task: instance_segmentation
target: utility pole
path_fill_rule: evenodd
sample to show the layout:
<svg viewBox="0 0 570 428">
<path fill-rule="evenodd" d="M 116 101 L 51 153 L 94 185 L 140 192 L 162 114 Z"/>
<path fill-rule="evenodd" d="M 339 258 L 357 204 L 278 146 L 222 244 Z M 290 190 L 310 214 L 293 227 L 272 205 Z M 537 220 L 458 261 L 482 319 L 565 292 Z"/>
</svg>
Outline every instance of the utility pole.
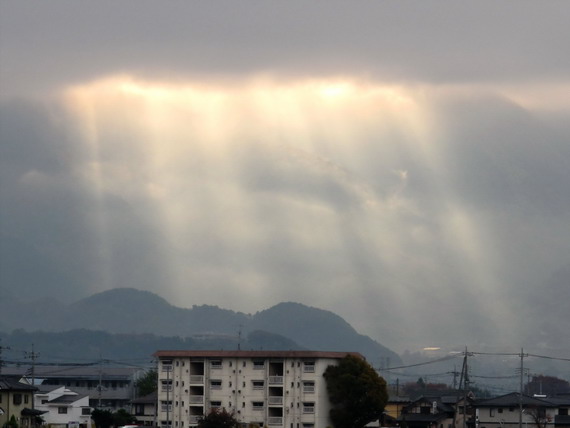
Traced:
<svg viewBox="0 0 570 428">
<path fill-rule="evenodd" d="M 25 356 L 25 358 L 27 358 L 31 359 L 32 363 L 31 375 L 32 379 L 32 386 L 35 386 L 35 362 L 38 357 L 41 354 L 34 352 L 34 345 L 32 342 L 32 351 L 30 352 L 24 352 Z M 35 409 L 35 395 L 36 394 L 32 393 L 32 400 L 31 404 L 32 410 Z"/>
<path fill-rule="evenodd" d="M 520 381 L 519 402 L 519 428 L 522 428 L 523 402 L 523 387 L 524 365 L 524 359 L 525 355 L 523 352 L 523 348 L 521 348 L 520 359 Z"/>
<path fill-rule="evenodd" d="M 5 350 L 10 350 L 10 347 L 7 347 L 0 345 L 0 375 L 2 372 L 2 368 L 4 364 L 2 357 L 2 351 Z M 1 338 L 0 340 L 1 342 Z"/>
<path fill-rule="evenodd" d="M 102 357 L 100 352 L 99 369 L 99 373 L 98 392 L 98 408 L 101 409 L 102 399 L 102 366 L 103 362 Z"/>
</svg>

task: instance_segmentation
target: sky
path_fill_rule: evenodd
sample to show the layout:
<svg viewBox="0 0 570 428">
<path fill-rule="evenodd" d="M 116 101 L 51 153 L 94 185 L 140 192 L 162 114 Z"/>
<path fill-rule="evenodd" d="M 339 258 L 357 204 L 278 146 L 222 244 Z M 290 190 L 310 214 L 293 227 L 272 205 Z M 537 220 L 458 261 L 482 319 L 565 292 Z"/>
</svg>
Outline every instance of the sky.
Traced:
<svg viewBox="0 0 570 428">
<path fill-rule="evenodd" d="M 566 307 L 570 277 L 570 68 L 570 3 L 562 1 L 395 2 L 383 1 L 208 1 L 10 1 L 0 0 L 0 288 L 30 299 L 52 297 L 68 303 L 110 288 L 132 287 L 157 293 L 178 307 L 207 304 L 251 314 L 287 300 L 336 312 L 359 331 L 398 352 L 429 347 L 484 346 L 515 350 L 528 346 L 567 355 L 570 317 Z"/>
</svg>

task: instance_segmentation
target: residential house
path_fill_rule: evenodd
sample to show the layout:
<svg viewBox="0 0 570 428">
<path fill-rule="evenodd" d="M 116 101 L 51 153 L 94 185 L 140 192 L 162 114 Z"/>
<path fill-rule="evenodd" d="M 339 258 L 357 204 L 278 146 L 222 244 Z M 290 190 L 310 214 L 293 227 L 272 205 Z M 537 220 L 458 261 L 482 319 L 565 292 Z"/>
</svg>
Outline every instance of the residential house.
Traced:
<svg viewBox="0 0 570 428">
<path fill-rule="evenodd" d="M 159 351 L 154 354 L 159 360 L 158 422 L 162 428 L 187 428 L 196 425 L 201 417 L 213 409 L 224 409 L 235 414 L 236 418 L 243 423 L 261 427 L 277 427 L 324 428 L 332 425 L 329 414 L 331 408 L 323 374 L 328 366 L 336 364 L 348 354 L 343 352 L 291 351 L 238 351 Z M 363 358 L 360 354 L 351 354 Z"/>
<path fill-rule="evenodd" d="M 35 417 L 42 413 L 34 409 L 33 402 L 33 395 L 36 388 L 19 376 L 0 375 L 0 426 L 2 426 L 14 416 L 15 420 L 21 428 L 28 428 L 33 426 L 35 421 Z"/>
<path fill-rule="evenodd" d="M 85 428 L 89 428 L 91 424 L 91 408 L 89 405 L 89 396 L 80 394 L 71 390 L 64 386 L 40 385 L 35 396 L 36 409 L 46 412 L 41 416 L 45 423 L 51 428 L 65 428 L 70 427 Z"/>
<path fill-rule="evenodd" d="M 80 395 L 89 395 L 89 407 L 113 411 L 123 408 L 130 412 L 130 402 L 135 396 L 135 383 L 138 378 L 143 375 L 145 370 L 141 368 L 94 366 L 36 366 L 35 371 L 36 382 L 50 386 L 64 386 L 71 389 Z M 24 376 L 30 374 L 30 367 L 4 367 L 3 371 Z"/>
<path fill-rule="evenodd" d="M 539 398 L 513 392 L 505 395 L 489 399 L 477 400 L 475 404 L 478 424 L 478 428 L 501 428 L 518 427 L 521 423 L 524 428 L 554 428 L 559 405 L 544 397 Z M 522 414 L 520 411 L 522 406 Z"/>
<path fill-rule="evenodd" d="M 408 428 L 452 428 L 456 410 L 456 406 L 458 401 L 458 397 L 423 396 L 416 399 L 409 404 L 402 408 L 401 412 L 397 419 L 401 426 L 405 424 Z"/>
<path fill-rule="evenodd" d="M 142 397 L 140 397 L 131 401 L 132 407 L 132 415 L 136 418 L 139 425 L 148 426 L 155 426 L 157 418 L 157 408 L 158 392 L 156 391 L 152 393 Z"/>
</svg>

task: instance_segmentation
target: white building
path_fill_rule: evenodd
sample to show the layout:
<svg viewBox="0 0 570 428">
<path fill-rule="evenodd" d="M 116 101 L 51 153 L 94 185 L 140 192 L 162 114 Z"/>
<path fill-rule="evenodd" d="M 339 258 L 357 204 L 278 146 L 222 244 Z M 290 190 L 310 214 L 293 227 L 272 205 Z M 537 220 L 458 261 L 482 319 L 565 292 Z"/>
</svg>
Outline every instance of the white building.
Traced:
<svg viewBox="0 0 570 428">
<path fill-rule="evenodd" d="M 50 427 L 69 427 L 88 428 L 92 425 L 90 416 L 92 408 L 89 405 L 89 396 L 85 395 L 81 395 L 63 386 L 40 385 L 39 390 L 35 395 L 35 409 L 45 412 L 42 416 L 46 424 Z"/>
<path fill-rule="evenodd" d="M 200 418 L 214 408 L 227 409 L 243 424 L 256 424 L 261 427 L 325 428 L 332 425 L 329 415 L 330 405 L 323 374 L 328 366 L 338 364 L 339 360 L 346 356 L 346 352 L 295 351 L 159 351 L 154 354 L 159 359 L 158 423 L 164 428 L 185 428 L 196 425 Z M 350 353 L 362 358 L 360 354 Z"/>
</svg>

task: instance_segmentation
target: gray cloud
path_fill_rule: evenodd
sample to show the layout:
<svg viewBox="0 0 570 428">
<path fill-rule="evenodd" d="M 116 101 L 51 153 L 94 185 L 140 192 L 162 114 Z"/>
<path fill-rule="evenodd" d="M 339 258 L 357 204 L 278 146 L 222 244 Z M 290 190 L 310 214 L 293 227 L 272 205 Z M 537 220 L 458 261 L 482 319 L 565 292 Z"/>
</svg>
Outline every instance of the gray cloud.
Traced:
<svg viewBox="0 0 570 428">
<path fill-rule="evenodd" d="M 343 3 L 201 3 L 101 2 L 78 5 L 72 2 L 2 2 L 0 77 L 4 96 L 1 108 L 1 173 L 2 287 L 17 288 L 25 296 L 51 295 L 68 300 L 111 287 L 128 286 L 155 291 L 179 305 L 208 303 L 248 312 L 290 299 L 336 311 L 362 331 L 395 348 L 478 343 L 525 345 L 533 336 L 553 347 L 559 334 L 548 335 L 551 326 L 569 322 L 567 312 L 559 308 L 541 323 L 534 322 L 567 282 L 570 202 L 568 103 L 555 95 L 568 85 L 569 57 L 560 53 L 561 40 L 566 40 L 568 7 L 561 3 L 484 3 L 438 6 L 433 3 L 369 3 L 356 7 Z M 312 92 L 297 90 L 294 83 L 336 78 L 362 83 L 341 108 L 331 107 Z M 117 91 L 116 86 L 88 83 L 121 72 L 141 78 L 141 94 Z M 85 88 L 82 110 L 59 91 L 79 84 Z M 161 102 L 144 92 L 146 82 L 168 83 Z M 182 102 L 170 94 L 189 89 L 194 90 Z M 259 86 L 251 76 L 265 73 L 272 76 Z M 209 97 L 221 93 L 225 98 L 217 105 Z"/>
</svg>

